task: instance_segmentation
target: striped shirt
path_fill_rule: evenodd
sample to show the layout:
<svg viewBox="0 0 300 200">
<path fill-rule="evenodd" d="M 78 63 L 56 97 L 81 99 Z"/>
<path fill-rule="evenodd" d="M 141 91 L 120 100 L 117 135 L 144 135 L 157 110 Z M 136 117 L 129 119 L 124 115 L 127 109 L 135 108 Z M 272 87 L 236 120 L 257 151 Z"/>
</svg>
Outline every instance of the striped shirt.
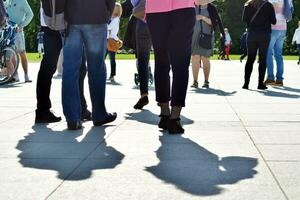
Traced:
<svg viewBox="0 0 300 200">
<path fill-rule="evenodd" d="M 167 12 L 179 9 L 187 8 L 191 8 L 195 7 L 194 0 L 146 0 L 146 13 L 156 13 Z"/>
<path fill-rule="evenodd" d="M 275 9 L 276 18 L 277 22 L 275 25 L 272 25 L 272 30 L 287 30 L 287 24 L 286 19 L 284 15 L 284 0 L 271 0 L 268 2 L 272 3 Z"/>
</svg>

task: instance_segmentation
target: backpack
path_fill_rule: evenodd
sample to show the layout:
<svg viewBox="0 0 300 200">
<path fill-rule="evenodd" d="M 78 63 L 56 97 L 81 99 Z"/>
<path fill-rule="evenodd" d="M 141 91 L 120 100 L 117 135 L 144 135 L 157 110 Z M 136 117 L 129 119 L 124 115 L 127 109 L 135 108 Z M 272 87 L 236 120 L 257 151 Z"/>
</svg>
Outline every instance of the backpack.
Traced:
<svg viewBox="0 0 300 200">
<path fill-rule="evenodd" d="M 64 30 L 67 28 L 67 24 L 65 20 L 64 12 L 65 10 L 66 0 L 41 0 L 42 2 L 42 12 L 44 19 L 45 23 L 50 29 L 58 31 L 63 30 Z"/>
</svg>

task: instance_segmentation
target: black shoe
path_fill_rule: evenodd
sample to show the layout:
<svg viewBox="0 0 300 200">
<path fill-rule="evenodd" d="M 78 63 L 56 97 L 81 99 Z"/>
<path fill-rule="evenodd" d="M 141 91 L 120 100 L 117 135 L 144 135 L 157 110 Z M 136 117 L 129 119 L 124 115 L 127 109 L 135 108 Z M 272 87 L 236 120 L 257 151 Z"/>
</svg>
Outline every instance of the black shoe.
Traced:
<svg viewBox="0 0 300 200">
<path fill-rule="evenodd" d="M 150 102 L 149 101 L 148 96 L 143 96 L 145 97 L 140 98 L 136 104 L 134 105 L 134 109 L 141 109 L 146 105 Z"/>
<path fill-rule="evenodd" d="M 250 87 L 246 84 L 245 84 L 241 87 L 244 89 L 248 90 L 249 88 Z"/>
<path fill-rule="evenodd" d="M 94 126 L 101 126 L 108 123 L 115 121 L 115 120 L 117 117 L 117 113 L 113 112 L 115 113 L 108 113 L 107 117 L 105 117 L 107 118 L 101 121 L 96 121 L 92 122 L 94 123 Z"/>
<path fill-rule="evenodd" d="M 86 109 L 82 111 L 81 116 L 82 121 L 89 121 L 93 118 L 92 117 L 91 115 L 92 115 L 90 111 L 87 109 Z"/>
<path fill-rule="evenodd" d="M 67 122 L 68 131 L 69 130 L 78 130 L 82 128 L 82 126 L 81 122 Z"/>
<path fill-rule="evenodd" d="M 209 82 L 207 81 L 205 81 L 202 87 L 203 88 L 207 88 L 208 90 L 209 86 Z"/>
<path fill-rule="evenodd" d="M 182 127 L 180 123 L 180 118 L 176 118 L 178 119 L 169 119 L 168 122 L 168 128 L 169 134 L 183 134 L 185 130 Z"/>
<path fill-rule="evenodd" d="M 257 89 L 264 90 L 268 89 L 268 87 L 264 85 L 258 85 Z"/>
<path fill-rule="evenodd" d="M 168 128 L 168 122 L 170 118 L 170 116 L 168 115 L 159 115 L 160 119 L 161 118 L 159 123 L 158 126 L 160 129 L 167 130 Z"/>
<path fill-rule="evenodd" d="M 61 121 L 63 119 L 60 117 L 56 117 L 51 111 L 47 111 L 41 112 L 36 110 L 35 124 L 36 123 L 53 123 Z"/>
</svg>

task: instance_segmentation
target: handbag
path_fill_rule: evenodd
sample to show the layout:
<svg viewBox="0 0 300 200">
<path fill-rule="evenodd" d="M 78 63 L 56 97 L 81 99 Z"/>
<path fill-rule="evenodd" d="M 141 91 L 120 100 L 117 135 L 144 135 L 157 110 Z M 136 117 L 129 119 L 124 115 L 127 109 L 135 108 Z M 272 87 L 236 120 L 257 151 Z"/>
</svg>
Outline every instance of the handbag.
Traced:
<svg viewBox="0 0 300 200">
<path fill-rule="evenodd" d="M 212 44 L 213 34 L 213 30 L 211 27 L 211 34 L 203 33 L 203 22 L 201 19 L 200 23 L 201 31 L 199 35 L 198 42 L 199 42 L 199 46 L 205 49 L 211 49 L 213 48 Z M 199 14 L 201 13 L 201 9 L 199 6 Z"/>
<path fill-rule="evenodd" d="M 116 40 L 112 38 L 109 38 L 107 41 L 107 47 L 108 51 L 115 52 L 116 52 L 123 46 L 123 42 L 120 40 Z"/>
</svg>

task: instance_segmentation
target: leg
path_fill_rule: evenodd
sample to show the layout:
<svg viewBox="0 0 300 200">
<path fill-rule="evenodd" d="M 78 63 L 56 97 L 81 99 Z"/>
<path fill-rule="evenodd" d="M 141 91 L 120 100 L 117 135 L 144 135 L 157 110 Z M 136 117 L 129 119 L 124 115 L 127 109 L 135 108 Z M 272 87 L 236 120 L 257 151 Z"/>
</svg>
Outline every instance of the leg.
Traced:
<svg viewBox="0 0 300 200">
<path fill-rule="evenodd" d="M 28 76 L 28 62 L 26 53 L 25 38 L 23 30 L 22 32 L 18 32 L 16 38 L 16 48 L 18 53 L 19 51 L 20 58 L 24 73 L 25 77 L 25 82 L 31 82 L 31 81 Z"/>
<path fill-rule="evenodd" d="M 50 92 L 53 74 L 55 73 L 56 69 L 56 65 L 62 46 L 62 42 L 60 33 L 58 31 L 54 31 L 46 27 L 42 27 L 45 33 L 44 36 L 44 55 L 40 67 L 38 74 L 37 80 L 36 91 L 37 106 L 36 113 L 36 120 L 35 118 L 36 123 L 47 123 L 60 121 L 62 119 L 59 117 L 55 117 L 50 111 L 51 105 L 50 96 Z"/>
<path fill-rule="evenodd" d="M 62 99 L 63 111 L 65 116 L 68 123 L 77 123 L 81 121 L 81 107 L 79 85 L 79 76 L 80 66 L 82 62 L 83 44 L 83 38 L 81 28 L 81 26 L 70 26 L 69 33 L 67 37 L 65 38 L 64 53 L 63 71 L 62 78 Z"/>
<path fill-rule="evenodd" d="M 108 51 L 110 61 L 111 69 L 111 73 L 110 77 L 113 78 L 116 74 L 116 60 L 115 55 L 116 57 L 116 52 L 112 52 Z"/>
<path fill-rule="evenodd" d="M 136 50 L 137 62 L 137 66 L 140 82 L 140 93 L 141 97 L 134 107 L 136 109 L 141 109 L 146 105 L 149 103 L 148 96 L 148 92 L 149 70 L 149 63 L 150 57 L 151 43 L 151 39 L 149 31 L 147 24 L 140 20 L 137 20 L 136 31 Z"/>
<path fill-rule="evenodd" d="M 192 67 L 193 75 L 194 83 L 197 82 L 198 84 L 198 76 L 201 65 L 201 59 L 200 55 L 193 55 L 192 58 Z"/>
<path fill-rule="evenodd" d="M 255 61 L 257 53 L 258 48 L 256 39 L 256 35 L 254 34 L 249 33 L 247 43 L 248 56 L 247 61 L 245 67 L 244 84 L 243 88 L 246 89 L 248 89 L 248 87 L 250 80 L 251 74 L 253 69 L 253 65 Z"/>
<path fill-rule="evenodd" d="M 55 73 L 56 69 L 56 64 L 62 47 L 62 43 L 60 34 L 56 31 L 52 31 L 51 29 L 45 27 L 44 32 L 45 30 L 44 39 L 44 48 L 45 52 L 42 60 L 38 74 L 37 81 L 36 93 L 37 101 L 37 111 L 40 112 L 46 112 L 50 110 L 51 106 L 51 102 L 49 96 L 50 96 L 50 92 L 53 74 Z"/>
<path fill-rule="evenodd" d="M 297 44 L 298 48 L 299 59 L 298 60 L 298 66 L 300 63 L 300 44 Z"/>
<path fill-rule="evenodd" d="M 170 78 L 169 74 L 170 70 L 170 63 L 168 49 L 168 42 L 170 25 L 169 20 L 169 13 L 156 13 L 154 14 L 147 14 L 147 21 L 148 25 L 151 35 L 154 49 L 155 59 L 155 68 L 154 72 L 155 76 L 156 96 L 156 100 L 159 104 L 161 108 L 161 115 L 170 115 L 169 104 L 170 98 L 171 100 L 170 93 Z"/>
<path fill-rule="evenodd" d="M 209 80 L 210 71 L 210 67 L 211 67 L 209 58 L 207 57 L 202 56 L 201 58 L 203 62 L 203 68 L 205 80 L 206 81 L 208 82 Z"/>
<path fill-rule="evenodd" d="M 277 32 L 273 30 L 271 35 L 271 39 L 269 44 L 267 56 L 267 79 L 273 81 L 275 80 L 274 71 L 273 54 L 274 47 L 277 39 Z"/>
<path fill-rule="evenodd" d="M 185 101 L 187 90 L 189 74 L 189 68 L 191 56 L 191 49 L 193 30 L 195 22 L 195 13 L 194 9 L 182 9 L 180 10 L 172 11 L 171 20 L 172 24 L 170 32 L 168 39 L 169 43 L 169 49 L 168 47 L 170 57 L 173 75 L 172 92 L 172 96 L 171 107 L 185 107 Z"/>
<path fill-rule="evenodd" d="M 275 43 L 274 48 L 274 54 L 276 62 L 277 67 L 276 80 L 279 81 L 283 81 L 284 66 L 282 52 L 283 47 L 286 34 L 286 31 L 278 31 L 278 37 Z"/>
<path fill-rule="evenodd" d="M 102 122 L 107 119 L 108 115 L 105 105 L 106 80 L 106 66 L 104 61 L 106 52 L 107 39 L 107 29 L 105 24 L 101 25 L 82 25 L 83 29 L 84 39 L 84 45 L 86 53 L 87 58 L 89 85 L 91 99 L 92 105 L 92 119 L 95 125 L 103 125 L 99 122 Z"/>
<path fill-rule="evenodd" d="M 259 78 L 258 85 L 262 87 L 260 88 L 264 88 L 264 81 L 266 70 L 266 62 L 268 50 L 268 48 L 270 40 L 270 37 L 267 33 L 266 35 L 261 37 L 258 43 L 259 49 Z"/>
</svg>

